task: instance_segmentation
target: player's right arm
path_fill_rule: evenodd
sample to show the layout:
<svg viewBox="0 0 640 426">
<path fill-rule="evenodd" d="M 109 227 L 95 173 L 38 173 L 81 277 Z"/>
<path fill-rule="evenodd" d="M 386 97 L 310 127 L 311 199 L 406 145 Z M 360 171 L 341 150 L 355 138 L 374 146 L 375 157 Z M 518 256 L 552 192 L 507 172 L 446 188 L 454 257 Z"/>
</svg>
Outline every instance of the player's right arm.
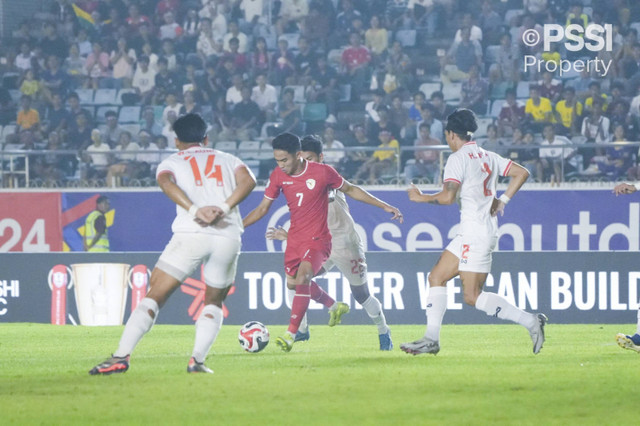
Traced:
<svg viewBox="0 0 640 426">
<path fill-rule="evenodd" d="M 245 166 L 243 167 L 238 167 L 235 172 L 236 187 L 230 196 L 229 195 L 225 202 L 231 210 L 246 198 L 256 186 L 256 179 L 252 172 Z"/>
<path fill-rule="evenodd" d="M 268 212 L 274 200 L 264 197 L 259 205 L 246 216 L 243 220 L 243 225 L 245 228 L 256 222 L 265 216 Z"/>
<path fill-rule="evenodd" d="M 168 198 L 184 209 L 188 211 L 195 205 L 186 194 L 175 182 L 173 175 L 170 173 L 160 173 L 157 178 L 158 185 Z M 195 213 L 195 219 L 203 226 L 207 226 L 217 219 L 223 211 L 207 207 L 200 207 Z"/>
<path fill-rule="evenodd" d="M 433 194 L 424 194 L 413 182 L 407 190 L 410 201 L 421 203 L 425 203 L 449 205 L 455 202 L 457 193 L 460 187 L 459 183 L 455 181 L 445 181 L 442 189 L 440 192 Z"/>
</svg>

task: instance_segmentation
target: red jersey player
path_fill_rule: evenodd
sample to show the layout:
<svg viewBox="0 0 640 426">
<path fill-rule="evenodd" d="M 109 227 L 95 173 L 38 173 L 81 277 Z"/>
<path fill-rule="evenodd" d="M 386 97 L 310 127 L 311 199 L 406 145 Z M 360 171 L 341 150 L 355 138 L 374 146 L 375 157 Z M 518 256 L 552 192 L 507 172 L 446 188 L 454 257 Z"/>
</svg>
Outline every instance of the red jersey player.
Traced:
<svg viewBox="0 0 640 426">
<path fill-rule="evenodd" d="M 337 189 L 356 200 L 379 207 L 393 215 L 392 219 L 404 220 L 399 210 L 343 179 L 331 166 L 319 163 L 309 162 L 300 157 L 301 145 L 299 137 L 289 133 L 285 133 L 276 137 L 273 142 L 274 157 L 278 165 L 271 175 L 262 202 L 244 218 L 243 223 L 245 227 L 254 223 L 266 215 L 274 201 L 281 192 L 285 195 L 291 216 L 287 247 L 285 251 L 285 270 L 287 277 L 287 287 L 296 291 L 292 304 L 289 328 L 285 335 L 276 339 L 276 344 L 284 351 L 289 352 L 292 348 L 300 323 L 307 310 L 310 298 L 328 307 L 330 314 L 329 326 L 339 325 L 342 316 L 350 310 L 347 304 L 337 303 L 312 280 L 331 253 L 331 235 L 328 228 L 327 221 L 329 198 L 329 190 Z"/>
</svg>

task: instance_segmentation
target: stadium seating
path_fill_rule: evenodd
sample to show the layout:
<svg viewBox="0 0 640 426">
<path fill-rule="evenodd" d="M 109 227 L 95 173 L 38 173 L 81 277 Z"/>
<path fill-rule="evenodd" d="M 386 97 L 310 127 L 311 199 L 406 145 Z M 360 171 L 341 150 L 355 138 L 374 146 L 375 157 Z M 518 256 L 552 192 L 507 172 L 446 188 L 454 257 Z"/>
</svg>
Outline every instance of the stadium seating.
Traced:
<svg viewBox="0 0 640 426">
<path fill-rule="evenodd" d="M 98 123 L 106 123 L 106 119 L 105 115 L 107 111 L 114 111 L 117 116 L 118 112 L 118 107 L 116 106 L 104 105 L 97 107 L 96 114 L 95 118 Z"/>
<path fill-rule="evenodd" d="M 326 104 L 322 103 L 306 103 L 303 108 L 302 119 L 307 122 L 320 121 L 324 121 L 327 116 L 327 109 Z"/>
<path fill-rule="evenodd" d="M 116 100 L 117 90 L 115 89 L 97 89 L 95 93 L 93 103 L 97 105 L 113 105 L 117 104 Z"/>
<path fill-rule="evenodd" d="M 93 105 L 94 103 L 94 90 L 92 89 L 77 89 L 75 91 L 78 96 L 78 97 L 80 104 L 87 105 Z"/>
<path fill-rule="evenodd" d="M 445 101 L 450 101 L 459 100 L 461 96 L 461 92 L 462 82 L 451 82 L 453 83 L 444 84 L 442 87 L 443 96 Z"/>
<path fill-rule="evenodd" d="M 416 45 L 417 35 L 417 31 L 414 29 L 407 30 L 400 30 L 396 31 L 395 36 L 395 40 L 400 42 L 403 47 L 413 47 Z"/>
<path fill-rule="evenodd" d="M 238 152 L 238 156 L 243 159 L 258 159 L 260 152 L 260 141 L 243 141 L 239 143 L 237 148 Z"/>
<path fill-rule="evenodd" d="M 478 128 L 474 134 L 474 138 L 478 138 L 485 137 L 487 134 L 487 130 L 488 126 L 494 123 L 494 118 L 492 117 L 478 117 L 477 121 L 478 127 Z"/>
<path fill-rule="evenodd" d="M 118 119 L 118 123 L 138 123 L 140 119 L 141 110 L 141 106 L 124 106 L 120 108 Z"/>
<path fill-rule="evenodd" d="M 234 141 L 218 141 L 217 143 L 216 141 L 214 148 L 218 150 L 233 154 L 235 155 L 237 148 L 237 143 Z"/>
<path fill-rule="evenodd" d="M 433 92 L 442 90 L 441 89 L 441 83 L 437 82 L 425 82 L 420 85 L 419 90 L 425 95 L 426 99 L 429 99 Z"/>
</svg>

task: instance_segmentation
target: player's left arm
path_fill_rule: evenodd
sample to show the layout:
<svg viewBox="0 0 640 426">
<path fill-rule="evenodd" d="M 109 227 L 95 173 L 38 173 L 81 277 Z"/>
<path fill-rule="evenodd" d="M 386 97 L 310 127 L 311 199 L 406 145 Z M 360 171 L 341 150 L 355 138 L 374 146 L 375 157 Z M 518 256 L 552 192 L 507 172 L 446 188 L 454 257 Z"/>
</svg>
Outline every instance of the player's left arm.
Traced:
<svg viewBox="0 0 640 426">
<path fill-rule="evenodd" d="M 491 208 L 491 215 L 495 216 L 499 213 L 503 216 L 505 206 L 518 191 L 529 177 L 529 173 L 527 169 L 516 163 L 511 163 L 506 175 L 511 178 L 507 188 L 501 196 L 493 201 Z"/>
<path fill-rule="evenodd" d="M 403 221 L 403 216 L 399 209 L 379 199 L 360 187 L 352 184 L 345 180 L 344 181 L 343 185 L 338 189 L 355 200 L 378 207 L 393 215 L 391 219 L 393 220 L 397 219 L 401 224 Z"/>
<path fill-rule="evenodd" d="M 252 191 L 256 185 L 256 179 L 252 172 L 245 166 L 241 166 L 236 169 L 235 173 L 236 187 L 230 196 L 225 201 L 229 209 L 233 208 L 243 201 Z"/>
</svg>

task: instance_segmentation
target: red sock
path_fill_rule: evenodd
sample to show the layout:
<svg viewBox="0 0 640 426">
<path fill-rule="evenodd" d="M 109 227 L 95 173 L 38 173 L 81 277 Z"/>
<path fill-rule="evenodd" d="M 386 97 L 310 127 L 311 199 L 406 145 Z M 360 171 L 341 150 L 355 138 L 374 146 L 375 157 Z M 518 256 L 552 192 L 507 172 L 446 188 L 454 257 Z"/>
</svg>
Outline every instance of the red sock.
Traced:
<svg viewBox="0 0 640 426">
<path fill-rule="evenodd" d="M 295 335 L 306 312 L 310 301 L 310 290 L 308 285 L 296 285 L 296 292 L 292 302 L 290 321 L 288 332 Z"/>
<path fill-rule="evenodd" d="M 310 297 L 315 301 L 322 304 L 327 308 L 331 308 L 336 301 L 327 293 L 322 289 L 313 281 L 311 281 L 310 286 Z"/>
</svg>

